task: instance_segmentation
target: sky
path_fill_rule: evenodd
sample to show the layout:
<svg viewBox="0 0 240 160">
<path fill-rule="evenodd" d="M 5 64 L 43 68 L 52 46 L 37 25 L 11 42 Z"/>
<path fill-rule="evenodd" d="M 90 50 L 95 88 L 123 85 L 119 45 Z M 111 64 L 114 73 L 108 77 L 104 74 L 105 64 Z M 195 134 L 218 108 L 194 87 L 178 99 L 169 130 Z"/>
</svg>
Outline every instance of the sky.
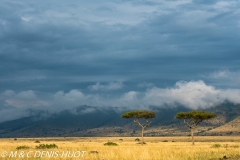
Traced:
<svg viewBox="0 0 240 160">
<path fill-rule="evenodd" d="M 24 0 L 0 0 L 0 111 L 1 121 L 11 120 L 29 116 L 29 110 L 44 110 L 53 113 L 83 105 L 99 107 L 114 107 L 134 109 L 146 109 L 150 106 L 165 107 L 183 106 L 193 109 L 205 109 L 229 101 L 236 104 L 240 103 L 240 16 L 240 2 L 236 0 L 131 0 L 73 0 L 69 1 L 63 0 L 40 1 Z"/>
</svg>

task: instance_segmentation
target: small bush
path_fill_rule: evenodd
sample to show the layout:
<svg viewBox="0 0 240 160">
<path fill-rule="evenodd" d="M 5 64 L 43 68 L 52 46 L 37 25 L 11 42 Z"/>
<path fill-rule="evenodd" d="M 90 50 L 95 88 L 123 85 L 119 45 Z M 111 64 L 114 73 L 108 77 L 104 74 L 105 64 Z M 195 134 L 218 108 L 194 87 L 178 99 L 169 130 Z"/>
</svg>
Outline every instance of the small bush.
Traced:
<svg viewBox="0 0 240 160">
<path fill-rule="evenodd" d="M 216 144 L 212 145 L 212 148 L 217 148 L 221 147 L 221 144 Z"/>
<path fill-rule="evenodd" d="M 98 154 L 98 151 L 91 151 L 88 153 L 93 154 Z"/>
<path fill-rule="evenodd" d="M 37 140 L 33 143 L 39 143 L 41 142 Z"/>
<path fill-rule="evenodd" d="M 14 141 L 18 140 L 16 139 L 18 138 L 14 138 Z"/>
<path fill-rule="evenodd" d="M 119 145 L 113 142 L 108 142 L 103 145 L 105 146 L 117 146 Z"/>
<path fill-rule="evenodd" d="M 143 142 L 139 142 L 136 144 L 147 144 L 145 142 L 141 143 Z"/>
<path fill-rule="evenodd" d="M 164 140 L 161 142 L 168 142 L 168 140 Z"/>
<path fill-rule="evenodd" d="M 138 138 L 136 138 L 135 141 L 140 141 L 140 139 Z"/>
<path fill-rule="evenodd" d="M 24 149 L 28 149 L 31 148 L 25 145 L 24 146 L 20 146 L 16 147 L 17 150 Z"/>
<path fill-rule="evenodd" d="M 53 148 L 57 148 L 59 147 L 55 144 L 39 144 L 39 146 L 36 146 L 36 149 L 48 149 Z"/>
</svg>

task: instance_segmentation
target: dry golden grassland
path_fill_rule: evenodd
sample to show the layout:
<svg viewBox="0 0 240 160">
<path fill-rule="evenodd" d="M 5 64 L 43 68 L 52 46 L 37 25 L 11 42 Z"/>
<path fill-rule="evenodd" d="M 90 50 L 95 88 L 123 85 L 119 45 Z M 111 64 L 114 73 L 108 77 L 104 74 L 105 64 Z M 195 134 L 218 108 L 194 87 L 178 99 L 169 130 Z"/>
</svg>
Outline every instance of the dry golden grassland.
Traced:
<svg viewBox="0 0 240 160">
<path fill-rule="evenodd" d="M 139 144 L 135 141 L 136 137 L 95 137 L 73 138 L 19 138 L 16 140 L 12 139 L 0 139 L 0 159 L 7 160 L 26 160 L 37 159 L 48 160 L 52 159 L 61 160 L 112 160 L 218 160 L 225 156 L 229 159 L 235 160 L 240 159 L 240 137 L 226 137 L 222 136 L 218 137 L 210 137 L 201 136 L 195 137 L 196 141 L 195 146 L 192 146 L 190 137 L 145 137 L 146 144 L 144 145 Z M 56 144 L 59 148 L 41 149 L 35 149 L 40 144 Z M 118 146 L 103 146 L 107 142 L 114 142 L 118 144 Z M 28 146 L 28 149 L 15 149 L 20 146 Z M 35 143 L 36 141 L 40 141 L 40 143 Z"/>
</svg>

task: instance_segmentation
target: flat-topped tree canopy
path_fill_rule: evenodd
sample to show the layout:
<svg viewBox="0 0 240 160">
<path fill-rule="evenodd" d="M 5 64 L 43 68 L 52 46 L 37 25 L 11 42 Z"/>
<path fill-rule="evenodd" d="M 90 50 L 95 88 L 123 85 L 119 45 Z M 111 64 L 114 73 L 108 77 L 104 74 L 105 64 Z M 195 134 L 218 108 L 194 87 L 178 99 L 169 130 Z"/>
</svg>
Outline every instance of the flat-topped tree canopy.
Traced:
<svg viewBox="0 0 240 160">
<path fill-rule="evenodd" d="M 147 119 L 151 118 L 155 118 L 156 116 L 155 112 L 144 110 L 136 110 L 134 111 L 126 112 L 120 116 L 122 116 L 122 118 L 131 118 L 136 119 L 143 118 Z"/>
<path fill-rule="evenodd" d="M 134 110 L 136 111 L 131 111 L 123 113 L 121 116 L 122 118 L 133 119 L 135 123 L 137 123 L 140 127 L 141 125 L 142 131 L 142 144 L 144 144 L 143 138 L 144 134 L 144 129 L 149 126 L 151 122 L 149 122 L 150 117 L 151 118 L 155 118 L 156 116 L 155 112 L 144 110 Z M 142 123 L 138 120 L 141 119 L 145 119 L 145 123 Z"/>
<path fill-rule="evenodd" d="M 205 111 L 200 111 L 192 110 L 194 111 L 186 112 L 178 112 L 176 116 L 174 117 L 177 119 L 184 119 L 184 123 L 187 124 L 191 131 L 192 141 L 193 146 L 194 144 L 194 129 L 197 128 L 198 125 L 204 120 L 206 120 L 211 119 L 216 117 L 216 114 L 212 113 L 204 112 Z"/>
<path fill-rule="evenodd" d="M 177 119 L 186 119 L 201 120 L 207 120 L 213 118 L 217 117 L 215 116 L 217 115 L 213 113 L 209 113 L 204 111 L 200 111 L 192 110 L 194 111 L 186 112 L 182 112 L 176 113 L 178 114 L 174 117 Z"/>
</svg>

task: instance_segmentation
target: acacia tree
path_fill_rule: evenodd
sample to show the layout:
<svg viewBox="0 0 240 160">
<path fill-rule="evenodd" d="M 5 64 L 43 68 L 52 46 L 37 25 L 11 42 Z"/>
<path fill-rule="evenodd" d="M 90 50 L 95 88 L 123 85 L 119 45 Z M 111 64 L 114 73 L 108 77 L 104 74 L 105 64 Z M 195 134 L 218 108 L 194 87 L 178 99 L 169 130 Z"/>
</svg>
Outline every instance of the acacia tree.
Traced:
<svg viewBox="0 0 240 160">
<path fill-rule="evenodd" d="M 138 110 L 134 111 L 126 112 L 120 116 L 123 118 L 133 119 L 135 123 L 136 123 L 140 126 L 142 127 L 142 144 L 144 143 L 143 139 L 144 133 L 144 129 L 149 126 L 151 122 L 148 120 L 151 118 L 155 118 L 156 116 L 155 112 L 144 110 Z M 139 119 L 143 119 L 141 118 L 145 119 L 145 123 L 141 123 L 139 120 Z"/>
<path fill-rule="evenodd" d="M 202 111 L 197 111 L 193 110 L 195 111 L 185 112 L 180 112 L 176 114 L 175 118 L 178 119 L 184 119 L 184 123 L 188 126 L 191 132 L 192 141 L 192 145 L 194 145 L 194 131 L 203 120 L 206 120 L 211 119 L 216 117 L 216 114 L 212 113 L 210 113 Z"/>
</svg>

